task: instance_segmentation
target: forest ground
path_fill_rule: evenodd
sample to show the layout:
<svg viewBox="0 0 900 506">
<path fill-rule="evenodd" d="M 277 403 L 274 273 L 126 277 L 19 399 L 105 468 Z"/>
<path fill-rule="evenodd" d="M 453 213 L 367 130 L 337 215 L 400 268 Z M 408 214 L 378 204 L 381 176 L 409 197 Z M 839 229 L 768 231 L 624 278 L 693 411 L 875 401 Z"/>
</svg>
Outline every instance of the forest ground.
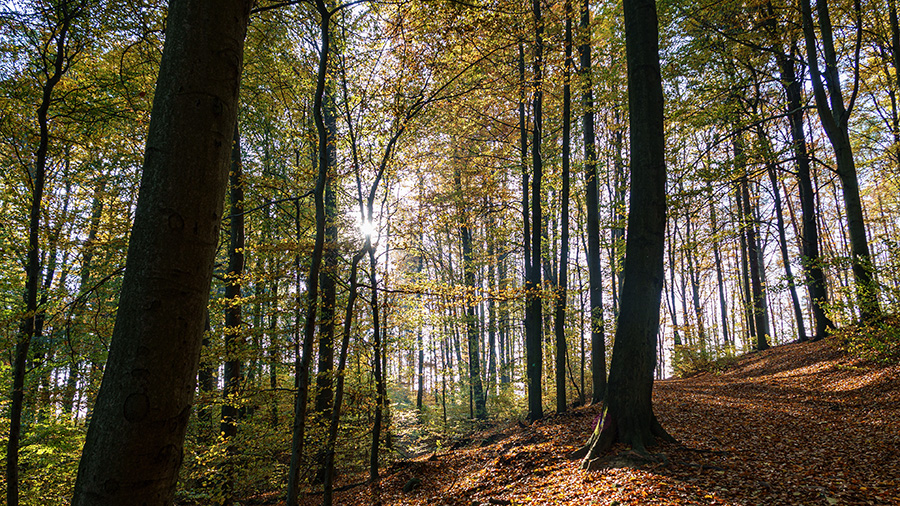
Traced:
<svg viewBox="0 0 900 506">
<path fill-rule="evenodd" d="M 900 505 L 900 366 L 880 367 L 846 356 L 827 341 L 785 345 L 745 356 L 725 372 L 655 382 L 654 408 L 663 425 L 681 443 L 661 445 L 652 450 L 665 455 L 664 462 L 639 462 L 622 448 L 606 469 L 592 472 L 581 471 L 579 462 L 565 458 L 587 440 L 599 411 L 589 406 L 546 418 L 527 427 L 517 424 L 493 427 L 461 441 L 465 446 L 401 462 L 383 470 L 382 497 L 385 505 L 648 505 L 652 504 L 795 505 Z M 336 494 L 335 505 L 369 504 L 370 492 L 364 485 Z M 300 502 L 305 505 L 320 504 L 321 495 L 309 495 Z"/>
</svg>

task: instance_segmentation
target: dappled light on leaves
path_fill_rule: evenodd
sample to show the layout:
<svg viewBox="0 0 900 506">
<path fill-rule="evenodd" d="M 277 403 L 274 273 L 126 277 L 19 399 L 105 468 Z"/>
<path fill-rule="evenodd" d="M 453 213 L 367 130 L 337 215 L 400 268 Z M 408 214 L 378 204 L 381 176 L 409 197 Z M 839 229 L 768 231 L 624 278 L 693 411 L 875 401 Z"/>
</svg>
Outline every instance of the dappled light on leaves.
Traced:
<svg viewBox="0 0 900 506">
<path fill-rule="evenodd" d="M 900 366 L 882 368 L 844 355 L 830 340 L 811 344 L 781 346 L 742 357 L 735 366 L 719 374 L 702 374 L 691 378 L 656 382 L 653 405 L 662 422 L 681 443 L 658 445 L 648 461 L 629 457 L 630 450 L 619 445 L 605 459 L 610 466 L 597 471 L 581 471 L 579 462 L 566 459 L 566 455 L 582 444 L 599 413 L 598 407 L 582 408 L 525 426 L 520 423 L 499 424 L 467 436 L 456 449 L 444 449 L 395 464 L 386 470 L 382 485 L 385 504 L 408 505 L 718 505 L 807 504 L 886 505 L 900 502 Z M 368 505 L 368 492 L 361 486 L 339 493 L 340 504 Z M 314 494 L 301 501 L 304 506 L 319 504 Z"/>
</svg>

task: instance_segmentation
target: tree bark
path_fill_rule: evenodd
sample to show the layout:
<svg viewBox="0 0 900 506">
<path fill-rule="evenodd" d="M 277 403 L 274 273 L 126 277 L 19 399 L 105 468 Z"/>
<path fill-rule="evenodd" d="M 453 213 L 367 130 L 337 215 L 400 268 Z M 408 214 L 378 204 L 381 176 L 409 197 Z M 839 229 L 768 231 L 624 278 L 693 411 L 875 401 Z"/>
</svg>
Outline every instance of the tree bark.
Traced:
<svg viewBox="0 0 900 506">
<path fill-rule="evenodd" d="M 571 106 L 570 89 L 570 70 L 573 65 L 572 58 L 572 13 L 571 0 L 565 0 L 565 52 L 563 97 L 562 170 L 561 217 L 560 257 L 558 273 L 555 322 L 554 327 L 556 342 L 556 398 L 557 412 L 561 413 L 567 411 L 566 380 L 567 347 L 565 329 L 568 276 L 569 234 L 570 167 Z"/>
<path fill-rule="evenodd" d="M 601 403 L 606 392 L 606 352 L 604 330 L 599 220 L 599 194 L 596 170 L 596 155 L 594 123 L 594 105 L 591 74 L 591 30 L 589 0 L 583 0 L 581 7 L 579 29 L 581 40 L 579 47 L 580 75 L 582 90 L 584 154 L 585 161 L 586 209 L 587 260 L 589 274 L 591 345 L 592 403 Z"/>
<path fill-rule="evenodd" d="M 169 5 L 166 38 L 153 106 L 142 178 L 115 325 L 106 369 L 88 432 L 75 486 L 73 505 L 167 505 L 173 503 L 175 486 L 182 459 L 183 441 L 195 388 L 212 271 L 226 191 L 231 143 L 235 125 L 244 40 L 252 4 L 249 0 L 172 0 Z"/>
<path fill-rule="evenodd" d="M 663 94 L 658 52 L 658 29 L 655 2 L 651 0 L 624 0 L 625 27 L 630 119 L 631 173 L 632 180 L 626 242 L 625 275 L 605 407 L 586 449 L 583 466 L 590 469 L 595 458 L 617 441 L 630 445 L 634 451 L 641 453 L 659 437 L 672 440 L 657 421 L 652 408 L 653 376 L 657 358 L 656 352 L 663 278 L 664 234 L 666 223 L 666 180 Z"/>
<path fill-rule="evenodd" d="M 846 105 L 844 100 L 833 37 L 832 25 L 827 2 L 817 1 L 818 24 L 820 29 L 825 67 L 824 72 L 820 72 L 810 0 L 801 0 L 801 7 L 808 62 L 816 105 L 822 125 L 834 149 L 838 175 L 843 187 L 843 200 L 847 218 L 847 227 L 850 238 L 850 251 L 858 304 L 862 321 L 868 321 L 880 315 L 879 292 L 874 276 L 874 270 L 867 239 L 858 180 L 849 132 L 849 118 L 852 112 L 858 89 L 860 48 L 863 28 L 859 0 L 855 0 L 853 5 L 856 16 L 856 37 L 854 79 L 854 88 Z"/>
<path fill-rule="evenodd" d="M 542 395 L 543 343 L 542 330 L 542 301 L 540 292 L 542 287 L 541 257 L 542 203 L 541 187 L 542 181 L 542 164 L 541 143 L 542 131 L 543 43 L 544 21 L 542 16 L 540 0 L 533 0 L 532 7 L 534 22 L 534 52 L 532 94 L 533 118 L 531 203 L 531 264 L 530 275 L 525 284 L 526 296 L 525 318 L 526 340 L 526 365 L 528 408 L 528 421 L 533 421 L 543 418 Z"/>
</svg>

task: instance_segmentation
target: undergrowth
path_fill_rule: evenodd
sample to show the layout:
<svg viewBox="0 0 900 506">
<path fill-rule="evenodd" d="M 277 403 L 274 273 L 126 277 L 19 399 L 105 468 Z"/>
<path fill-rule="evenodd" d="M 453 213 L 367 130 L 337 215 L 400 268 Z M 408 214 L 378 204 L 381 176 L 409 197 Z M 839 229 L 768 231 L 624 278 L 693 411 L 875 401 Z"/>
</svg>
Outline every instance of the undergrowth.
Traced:
<svg viewBox="0 0 900 506">
<path fill-rule="evenodd" d="M 737 362 L 738 358 L 735 354 L 733 347 L 727 346 L 703 347 L 695 345 L 680 345 L 675 347 L 672 357 L 672 366 L 675 377 L 686 378 L 703 373 L 717 373 L 723 371 Z"/>
<path fill-rule="evenodd" d="M 840 347 L 850 354 L 879 364 L 886 365 L 900 363 L 900 315 L 894 314 L 886 314 L 872 321 L 846 326 L 833 332 L 833 336 Z"/>
</svg>

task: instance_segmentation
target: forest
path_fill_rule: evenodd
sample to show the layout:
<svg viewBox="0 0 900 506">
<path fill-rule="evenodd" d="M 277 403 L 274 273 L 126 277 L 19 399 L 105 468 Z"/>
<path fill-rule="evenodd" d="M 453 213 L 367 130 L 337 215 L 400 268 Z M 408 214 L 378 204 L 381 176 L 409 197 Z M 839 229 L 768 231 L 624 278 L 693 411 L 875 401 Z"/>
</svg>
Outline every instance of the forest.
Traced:
<svg viewBox="0 0 900 506">
<path fill-rule="evenodd" d="M 397 493 L 415 493 L 421 478 L 398 479 L 441 458 L 457 474 L 481 456 L 458 453 L 478 439 L 485 448 L 511 437 L 497 427 L 518 427 L 526 444 L 556 441 L 560 455 L 518 462 L 512 453 L 498 454 L 494 463 L 553 474 L 556 459 L 571 461 L 570 477 L 609 467 L 611 451 L 637 467 L 679 465 L 725 474 L 725 465 L 685 460 L 739 450 L 685 450 L 676 440 L 702 447 L 695 414 L 744 391 L 757 403 L 797 363 L 794 395 L 811 395 L 828 421 L 868 400 L 887 410 L 873 387 L 900 363 L 900 32 L 895 0 L 259 0 L 3 0 L 0 4 L 0 321 L 0 433 L 5 471 L 1 479 L 7 505 L 398 504 Z M 892 467 L 884 465 L 868 488 L 882 495 L 848 499 L 828 486 L 802 491 L 808 504 L 883 504 Z M 856 402 L 809 381 L 818 364 L 860 391 Z M 696 504 L 792 504 L 791 493 L 724 503 L 703 489 Z M 547 499 L 526 499 L 484 498 L 485 504 L 556 504 Z M 652 504 L 641 486 L 628 498 L 601 504 Z M 775 478 L 753 479 L 747 487 L 775 490 Z M 721 377 L 745 382 L 730 389 Z"/>
</svg>

